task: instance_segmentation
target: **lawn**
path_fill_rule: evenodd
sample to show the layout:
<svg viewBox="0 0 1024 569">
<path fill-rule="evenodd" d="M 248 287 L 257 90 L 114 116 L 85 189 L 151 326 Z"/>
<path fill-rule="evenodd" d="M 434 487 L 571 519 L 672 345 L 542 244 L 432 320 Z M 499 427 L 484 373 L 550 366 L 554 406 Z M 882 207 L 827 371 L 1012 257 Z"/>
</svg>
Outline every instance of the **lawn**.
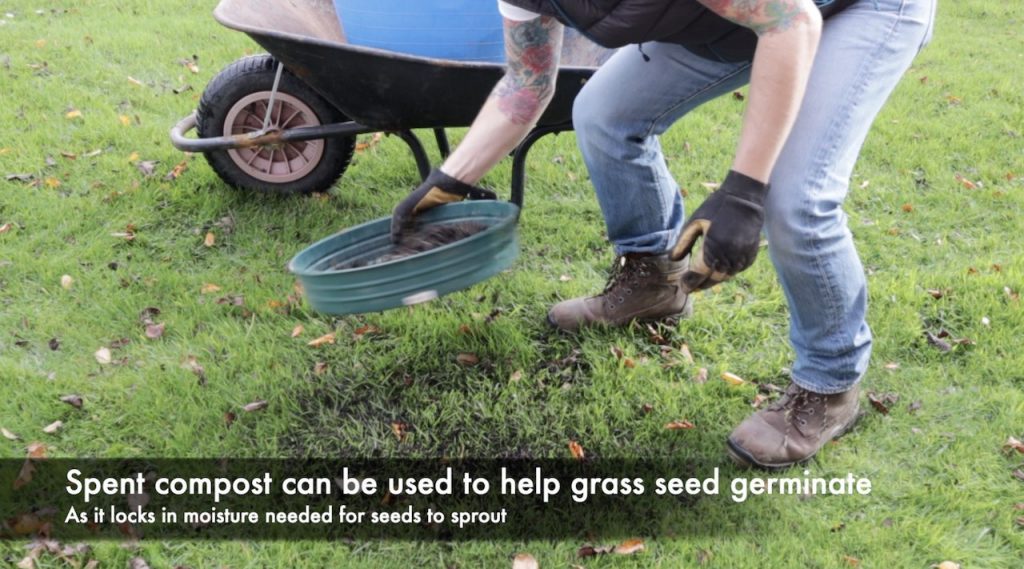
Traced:
<svg viewBox="0 0 1024 569">
<path fill-rule="evenodd" d="M 167 129 L 196 106 L 200 92 L 221 67 L 259 47 L 212 21 L 212 0 L 34 2 L 0 1 L 0 410 L 0 426 L 21 440 L 0 439 L 0 458 L 24 459 L 28 442 L 44 442 L 51 457 L 568 457 L 570 439 L 599 458 L 682 457 L 722 468 L 724 478 L 743 475 L 725 457 L 723 439 L 750 411 L 761 384 L 785 385 L 790 358 L 784 298 L 766 256 L 735 280 L 697 297 L 694 318 L 656 331 L 671 348 L 665 351 L 647 327 L 557 335 L 543 319 L 551 302 L 600 289 L 611 261 L 598 208 L 571 133 L 542 141 L 532 155 L 522 228 L 522 254 L 511 271 L 466 291 L 411 309 L 339 319 L 315 314 L 299 299 L 284 264 L 304 245 L 348 226 L 383 216 L 416 182 L 415 165 L 400 139 L 365 137 L 350 169 L 329 194 L 296 198 L 244 195 L 225 186 L 199 156 L 188 158 L 168 144 Z M 865 387 L 888 400 L 888 415 L 873 409 L 855 431 L 826 449 L 809 467 L 817 475 L 854 473 L 872 478 L 874 490 L 868 497 L 761 497 L 736 505 L 727 500 L 703 500 L 645 539 L 646 550 L 633 556 L 578 559 L 577 548 L 602 536 L 555 541 L 440 543 L 376 542 L 144 542 L 138 549 L 97 542 L 91 555 L 104 567 L 122 567 L 139 555 L 153 567 L 506 567 L 515 552 L 530 552 L 545 567 L 928 567 L 949 559 L 969 567 L 1007 568 L 1024 566 L 1024 481 L 1013 478 L 1024 456 L 1001 449 L 1009 437 L 1024 438 L 1024 315 L 1019 298 L 1024 282 L 1021 235 L 1024 194 L 1024 102 L 1019 73 L 1024 61 L 1024 4 L 966 0 L 942 4 L 934 42 L 923 52 L 876 123 L 854 175 L 847 213 L 869 276 L 875 353 Z M 744 103 L 728 96 L 679 123 L 664 138 L 671 168 L 695 207 L 727 169 Z M 487 185 L 508 191 L 511 170 L 507 161 L 487 178 Z M 0 543 L 1 555 L 13 564 L 24 556 L 23 540 Z M 331 332 L 338 342 L 313 348 L 308 342 Z M 69 393 L 84 398 L 81 410 L 60 402 Z M 693 422 L 692 430 L 666 430 L 678 418 Z M 719 379 L 725 371 L 747 380 L 738 387 Z M 925 336 L 948 332 L 946 351 Z M 266 400 L 263 411 L 245 412 L 243 405 Z M 146 315 L 163 331 L 146 335 Z M 38 567 L 66 566 L 50 555 Z M 401 441 L 392 431 L 394 422 L 407 426 Z M 183 162 L 187 168 L 175 178 L 166 175 Z"/>
</svg>

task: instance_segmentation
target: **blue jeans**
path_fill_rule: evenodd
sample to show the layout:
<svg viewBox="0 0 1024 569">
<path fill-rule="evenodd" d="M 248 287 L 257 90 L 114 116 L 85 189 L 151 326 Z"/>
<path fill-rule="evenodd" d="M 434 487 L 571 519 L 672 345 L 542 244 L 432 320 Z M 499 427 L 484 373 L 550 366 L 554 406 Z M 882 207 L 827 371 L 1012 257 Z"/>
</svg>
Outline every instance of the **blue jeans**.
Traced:
<svg viewBox="0 0 1024 569">
<path fill-rule="evenodd" d="M 769 252 L 790 307 L 790 339 L 796 354 L 791 377 L 800 387 L 824 394 L 845 392 L 858 382 L 867 369 L 871 348 L 871 332 L 865 320 L 867 305 L 866 279 L 842 207 L 854 165 L 872 122 L 916 55 L 931 37 L 936 0 L 863 0 L 826 21 L 817 57 L 798 119 L 772 174 L 765 214 Z M 622 49 L 595 74 L 576 99 L 573 124 L 606 221 L 609 238 L 618 253 L 662 253 L 671 248 L 679 236 L 685 217 L 682 196 L 666 165 L 657 136 L 690 111 L 705 102 L 743 86 L 749 79 L 750 64 L 704 60 L 676 44 L 653 43 L 642 46 L 650 61 L 634 46 Z"/>
</svg>

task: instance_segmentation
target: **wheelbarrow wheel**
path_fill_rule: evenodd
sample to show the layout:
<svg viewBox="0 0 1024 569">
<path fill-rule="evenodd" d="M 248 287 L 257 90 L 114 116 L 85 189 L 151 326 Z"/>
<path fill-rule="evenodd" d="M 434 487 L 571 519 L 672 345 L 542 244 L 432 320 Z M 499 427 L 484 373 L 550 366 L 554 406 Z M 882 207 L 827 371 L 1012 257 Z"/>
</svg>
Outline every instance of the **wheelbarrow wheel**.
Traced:
<svg viewBox="0 0 1024 569">
<path fill-rule="evenodd" d="M 284 69 L 273 103 L 273 109 L 269 108 L 278 62 L 270 55 L 258 55 L 243 58 L 229 65 L 212 80 L 203 93 L 197 111 L 197 130 L 200 137 L 217 137 L 251 133 L 263 129 L 265 117 L 270 114 L 269 127 L 280 129 L 314 126 L 347 121 L 346 117 L 290 72 Z M 350 163 L 357 140 L 353 136 L 304 141 L 209 152 L 205 153 L 207 161 L 220 178 L 233 187 L 259 192 L 282 194 L 305 194 L 325 191 L 334 185 Z"/>
</svg>

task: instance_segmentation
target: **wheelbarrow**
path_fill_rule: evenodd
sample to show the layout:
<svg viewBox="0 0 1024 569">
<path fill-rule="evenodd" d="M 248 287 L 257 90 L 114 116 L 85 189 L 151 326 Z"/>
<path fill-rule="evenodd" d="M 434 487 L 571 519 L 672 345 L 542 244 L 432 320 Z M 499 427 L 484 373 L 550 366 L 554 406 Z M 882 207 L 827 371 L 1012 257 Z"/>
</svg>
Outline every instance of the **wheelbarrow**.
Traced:
<svg viewBox="0 0 1024 569">
<path fill-rule="evenodd" d="M 243 58 L 226 67 L 206 87 L 196 111 L 179 122 L 171 131 L 172 144 L 179 150 L 202 153 L 221 180 L 234 187 L 261 192 L 300 194 L 324 191 L 333 186 L 348 167 L 355 148 L 357 135 L 381 132 L 395 134 L 409 146 L 422 179 L 429 175 L 430 163 L 422 143 L 412 129 L 431 129 L 442 157 L 448 156 L 450 148 L 445 129 L 469 126 L 504 72 L 502 64 L 434 59 L 350 44 L 331 0 L 222 0 L 213 12 L 216 19 L 226 27 L 246 33 L 270 53 Z M 539 122 L 514 152 L 510 201 L 522 208 L 529 149 L 544 135 L 572 130 L 572 103 L 585 82 L 612 53 L 567 29 L 555 95 Z M 185 136 L 195 128 L 199 138 Z"/>
</svg>

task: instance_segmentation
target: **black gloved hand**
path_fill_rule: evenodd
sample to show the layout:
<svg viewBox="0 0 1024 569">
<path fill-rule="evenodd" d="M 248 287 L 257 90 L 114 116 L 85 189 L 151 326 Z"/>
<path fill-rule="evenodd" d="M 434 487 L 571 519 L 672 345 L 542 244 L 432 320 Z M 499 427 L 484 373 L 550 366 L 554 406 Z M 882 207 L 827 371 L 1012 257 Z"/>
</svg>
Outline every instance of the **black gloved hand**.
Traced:
<svg viewBox="0 0 1024 569">
<path fill-rule="evenodd" d="M 466 199 L 497 199 L 497 195 L 493 191 L 466 184 L 442 172 L 439 168 L 434 168 L 423 183 L 415 189 L 412 193 L 396 206 L 393 212 L 391 224 L 391 238 L 393 242 L 399 241 L 403 233 L 411 230 L 414 225 L 414 218 L 417 213 L 441 205 Z"/>
<path fill-rule="evenodd" d="M 731 170 L 722 184 L 689 218 L 671 255 L 674 260 L 678 260 L 690 254 L 698 238 L 703 237 L 700 254 L 691 259 L 689 268 L 681 277 L 682 286 L 689 291 L 709 288 L 728 279 L 751 266 L 757 256 L 764 220 L 763 205 L 770 186 Z"/>
</svg>

